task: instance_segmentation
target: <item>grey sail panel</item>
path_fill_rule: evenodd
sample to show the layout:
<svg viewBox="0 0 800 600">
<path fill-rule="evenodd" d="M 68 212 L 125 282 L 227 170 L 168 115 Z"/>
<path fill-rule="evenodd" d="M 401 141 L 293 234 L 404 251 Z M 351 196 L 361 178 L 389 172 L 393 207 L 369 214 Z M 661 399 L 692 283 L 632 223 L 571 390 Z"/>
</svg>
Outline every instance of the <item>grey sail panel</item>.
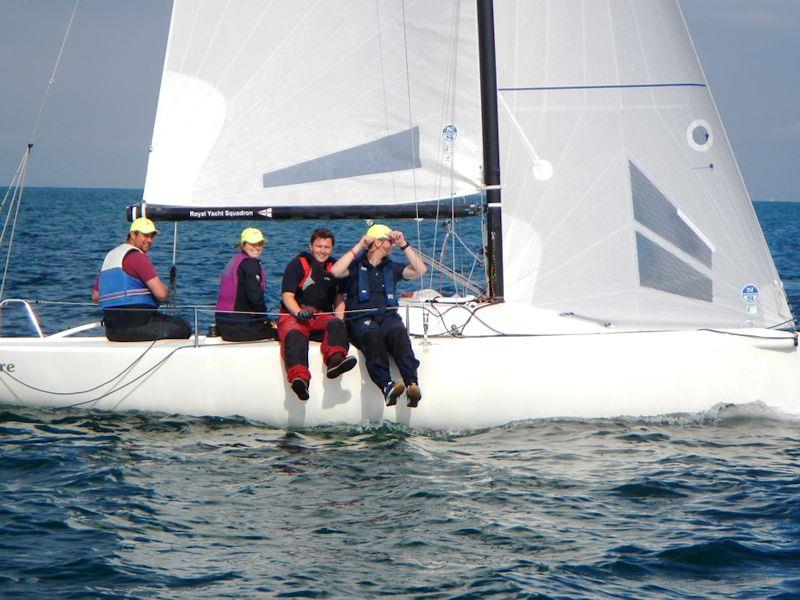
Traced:
<svg viewBox="0 0 800 600">
<path fill-rule="evenodd" d="M 420 168 L 419 128 L 415 127 L 388 136 L 281 169 L 263 174 L 263 187 L 275 187 L 364 176 Z"/>
</svg>

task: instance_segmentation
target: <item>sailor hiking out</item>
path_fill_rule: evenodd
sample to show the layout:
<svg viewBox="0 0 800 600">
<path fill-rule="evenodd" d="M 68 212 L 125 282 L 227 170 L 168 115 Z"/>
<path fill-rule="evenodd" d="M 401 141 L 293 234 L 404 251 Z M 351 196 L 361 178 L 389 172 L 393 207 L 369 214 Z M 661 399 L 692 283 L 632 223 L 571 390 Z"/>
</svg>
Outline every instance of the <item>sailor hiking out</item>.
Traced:
<svg viewBox="0 0 800 600">
<path fill-rule="evenodd" d="M 347 322 L 351 340 L 363 352 L 370 377 L 381 391 L 388 407 L 394 405 L 405 390 L 408 407 L 416 407 L 422 397 L 417 374 L 419 363 L 414 354 L 406 328 L 396 309 L 398 305 L 397 282 L 421 277 L 427 270 L 419 254 L 409 244 L 401 231 L 392 230 L 386 225 L 377 224 L 370 227 L 358 243 L 338 260 L 330 270 L 335 276 L 342 279 L 348 318 Z M 389 257 L 396 246 L 403 251 L 409 264 L 394 262 Z M 393 358 L 404 381 L 393 381 L 390 374 L 389 355 Z"/>
<path fill-rule="evenodd" d="M 350 370 L 356 365 L 357 358 L 347 355 L 349 348 L 347 329 L 343 320 L 345 304 L 336 278 L 329 272 L 335 261 L 331 257 L 335 242 L 334 233 L 330 229 L 320 228 L 313 231 L 310 238 L 309 251 L 300 253 L 287 264 L 283 276 L 281 291 L 282 302 L 278 328 L 281 344 L 281 350 L 289 383 L 300 400 L 309 399 L 308 387 L 311 376 L 308 366 L 308 352 L 309 338 L 321 342 L 321 349 L 327 369 L 326 376 L 332 379 Z"/>
</svg>

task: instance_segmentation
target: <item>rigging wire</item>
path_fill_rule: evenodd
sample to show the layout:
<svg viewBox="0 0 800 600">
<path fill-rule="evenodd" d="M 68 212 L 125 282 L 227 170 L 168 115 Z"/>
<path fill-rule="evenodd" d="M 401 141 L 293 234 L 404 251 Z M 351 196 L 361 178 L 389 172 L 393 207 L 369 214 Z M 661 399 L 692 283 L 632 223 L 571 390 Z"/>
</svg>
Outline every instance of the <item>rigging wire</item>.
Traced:
<svg viewBox="0 0 800 600">
<path fill-rule="evenodd" d="M 4 239 L 12 212 L 14 215 L 11 230 L 8 241 L 5 263 L 2 278 L 0 282 L 0 299 L 3 298 L 7 277 L 8 269 L 13 248 L 13 241 L 23 195 L 24 185 L 19 185 L 19 182 L 24 182 L 27 171 L 28 161 L 32 144 L 28 144 L 21 165 L 20 175 L 18 180 L 18 184 L 13 190 L 11 197 L 11 201 L 8 206 L 3 225 L 2 233 L 0 233 L 0 244 Z"/>
<path fill-rule="evenodd" d="M 29 141 L 32 145 L 38 129 L 39 124 L 44 112 L 51 89 L 55 81 L 56 73 L 60 64 L 60 61 L 76 15 L 80 0 L 76 0 L 69 20 L 65 34 L 63 39 L 55 62 L 49 80 L 39 111 L 35 121 Z"/>
<path fill-rule="evenodd" d="M 167 311 L 172 311 L 176 308 L 177 292 L 177 270 L 176 265 L 178 242 L 178 222 L 175 220 L 173 231 L 173 240 L 172 263 L 169 270 L 168 297 L 166 304 Z"/>
<path fill-rule="evenodd" d="M 80 0 L 75 0 L 74 6 L 52 70 L 48 82 L 38 113 L 35 119 L 29 139 L 21 161 L 0 207 L 0 212 L 5 205 L 10 193 L 12 198 L 6 214 L 0 241 L 0 246 L 4 239 L 11 213 L 14 212 L 13 222 L 8 241 L 8 245 L 4 269 L 0 286 L 0 299 L 3 298 L 13 245 L 14 236 L 22 202 L 29 157 L 38 131 L 39 125 L 46 107 L 50 92 L 53 86 L 60 63 L 78 8 Z"/>
<path fill-rule="evenodd" d="M 24 382 L 19 379 L 10 373 L 6 372 L 8 376 L 21 385 L 31 390 L 47 394 L 63 396 L 76 395 L 90 392 L 105 386 L 122 377 L 133 369 L 145 356 L 153 347 L 158 340 L 154 340 L 143 353 L 121 371 L 107 380 L 92 387 L 80 390 L 72 391 L 60 391 L 43 389 Z"/>
<path fill-rule="evenodd" d="M 409 130 L 413 130 L 413 115 L 411 93 L 410 72 L 408 54 L 406 7 L 406 1 L 402 0 L 403 41 L 407 95 L 408 115 Z M 416 226 L 417 240 L 416 249 L 421 249 L 421 221 L 419 215 L 419 205 L 416 175 L 416 169 L 411 169 L 413 191 L 416 216 L 415 220 Z M 413 140 L 413 136 L 411 136 L 412 164 L 416 164 L 416 162 L 419 158 Z M 420 276 L 418 287 L 420 291 L 423 289 L 423 278 Z"/>
</svg>

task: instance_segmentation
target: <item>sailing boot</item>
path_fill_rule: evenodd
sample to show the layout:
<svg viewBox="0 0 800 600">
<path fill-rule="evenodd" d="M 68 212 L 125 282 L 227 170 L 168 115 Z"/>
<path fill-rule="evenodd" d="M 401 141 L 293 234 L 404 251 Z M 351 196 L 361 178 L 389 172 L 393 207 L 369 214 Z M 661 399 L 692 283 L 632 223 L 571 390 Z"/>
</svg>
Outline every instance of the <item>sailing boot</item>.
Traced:
<svg viewBox="0 0 800 600">
<path fill-rule="evenodd" d="M 417 407 L 422 395 L 418 382 L 411 382 L 406 390 L 407 406 L 412 408 Z"/>
<path fill-rule="evenodd" d="M 327 376 L 329 379 L 333 379 L 354 368 L 357 363 L 357 358 L 353 356 L 346 356 L 342 353 L 338 352 L 331 356 L 327 362 Z"/>
<path fill-rule="evenodd" d="M 395 405 L 399 396 L 405 391 L 405 384 L 401 381 L 397 382 L 397 383 L 390 381 L 383 387 L 383 394 L 385 399 L 385 403 L 387 407 Z"/>
<path fill-rule="evenodd" d="M 299 378 L 295 378 L 291 383 L 291 387 L 294 392 L 297 396 L 299 400 L 303 401 L 307 401 L 309 399 L 308 384 L 306 380 Z"/>
</svg>

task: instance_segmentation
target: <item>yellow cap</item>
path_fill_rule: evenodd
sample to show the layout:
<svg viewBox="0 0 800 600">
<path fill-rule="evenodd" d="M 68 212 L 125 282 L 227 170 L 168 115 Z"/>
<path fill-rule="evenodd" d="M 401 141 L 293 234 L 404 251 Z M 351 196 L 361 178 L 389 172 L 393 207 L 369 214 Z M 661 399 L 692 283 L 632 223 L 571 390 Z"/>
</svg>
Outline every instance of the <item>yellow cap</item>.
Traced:
<svg viewBox="0 0 800 600">
<path fill-rule="evenodd" d="M 262 233 L 259 229 L 250 227 L 243 230 L 241 234 L 241 244 L 248 243 L 256 245 L 259 244 L 263 245 L 267 242 Z"/>
<path fill-rule="evenodd" d="M 136 219 L 132 222 L 129 230 L 131 233 L 136 232 L 144 234 L 149 234 L 153 233 L 157 235 L 159 232 L 156 228 L 153 222 L 147 218 L 141 217 Z"/>
<path fill-rule="evenodd" d="M 373 224 L 366 232 L 365 236 L 375 239 L 390 239 L 391 228 L 385 225 L 381 224 Z"/>
</svg>

